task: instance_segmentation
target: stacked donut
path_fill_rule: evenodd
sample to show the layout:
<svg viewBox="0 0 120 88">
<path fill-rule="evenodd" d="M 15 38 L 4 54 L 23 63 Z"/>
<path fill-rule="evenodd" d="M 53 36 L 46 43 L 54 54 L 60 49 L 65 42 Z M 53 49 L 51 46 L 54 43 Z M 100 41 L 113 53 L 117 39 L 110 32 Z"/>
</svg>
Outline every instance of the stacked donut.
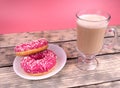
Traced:
<svg viewBox="0 0 120 88">
<path fill-rule="evenodd" d="M 24 43 L 19 45 L 14 48 L 15 52 L 17 56 L 22 56 L 21 58 L 21 62 L 20 64 L 22 69 L 27 73 L 31 75 L 41 75 L 46 74 L 54 69 L 54 68 L 56 64 L 56 60 L 57 56 L 56 55 L 53 51 L 48 49 L 48 41 L 46 39 L 42 38 L 41 39 L 35 40 L 28 43 Z"/>
</svg>

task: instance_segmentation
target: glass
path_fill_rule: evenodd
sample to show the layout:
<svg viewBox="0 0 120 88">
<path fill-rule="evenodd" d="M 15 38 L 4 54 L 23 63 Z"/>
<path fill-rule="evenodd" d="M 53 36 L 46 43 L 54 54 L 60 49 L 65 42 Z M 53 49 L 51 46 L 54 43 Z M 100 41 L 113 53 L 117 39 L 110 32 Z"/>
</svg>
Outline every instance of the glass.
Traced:
<svg viewBox="0 0 120 88">
<path fill-rule="evenodd" d="M 77 66 L 82 70 L 92 70 L 96 69 L 97 65 L 98 67 L 98 62 L 96 58 L 96 56 L 103 47 L 104 39 L 105 34 L 109 31 L 112 31 L 114 34 L 114 39 L 112 45 L 113 45 L 115 40 L 117 36 L 116 31 L 114 28 L 109 28 L 108 30 L 108 24 L 110 20 L 111 16 L 107 12 L 96 10 L 84 10 L 86 11 L 81 11 L 76 14 L 77 19 L 76 24 L 77 22 L 77 49 L 80 55 L 78 58 Z"/>
</svg>

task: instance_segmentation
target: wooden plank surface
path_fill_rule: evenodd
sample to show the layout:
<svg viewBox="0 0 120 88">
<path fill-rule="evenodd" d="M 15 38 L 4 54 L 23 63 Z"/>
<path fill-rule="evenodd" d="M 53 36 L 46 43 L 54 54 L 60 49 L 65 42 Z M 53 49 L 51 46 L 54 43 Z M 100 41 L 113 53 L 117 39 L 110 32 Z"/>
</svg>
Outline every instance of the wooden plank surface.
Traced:
<svg viewBox="0 0 120 88">
<path fill-rule="evenodd" d="M 33 87 L 40 88 L 63 88 L 70 87 L 81 86 L 97 84 L 107 82 L 118 80 L 120 80 L 120 58 L 120 54 L 115 54 L 117 55 L 106 55 L 97 57 L 97 58 L 99 61 L 99 65 L 97 69 L 98 70 L 86 72 L 84 71 L 80 71 L 77 67 L 76 65 L 77 59 L 74 59 L 68 60 L 65 66 L 60 72 L 53 76 L 47 79 L 46 79 L 35 81 L 26 80 L 21 78 L 15 74 L 12 67 L 8 67 L 0 68 L 0 79 L 3 79 L 1 80 L 0 81 L 0 86 L 2 86 L 4 88 L 9 86 L 11 88 L 11 87 L 14 88 L 35 88 Z"/>
<path fill-rule="evenodd" d="M 76 49 L 76 30 L 74 29 L 68 29 L 70 30 L 66 30 L 46 31 L 38 32 L 22 33 L 6 34 L 4 35 L 0 34 L 0 80 L 0 88 L 45 88 L 64 88 L 69 87 L 88 88 L 119 88 L 120 84 L 120 46 L 117 46 L 117 48 L 109 49 L 103 49 L 97 57 L 98 61 L 99 59 L 99 64 L 98 68 L 94 71 L 84 72 L 85 71 L 81 71 L 76 67 L 78 53 Z M 12 64 L 15 57 L 14 48 L 15 45 L 25 42 L 37 39 L 42 37 L 47 38 L 49 42 L 49 43 L 56 44 L 58 45 L 64 49 L 66 53 L 68 58 L 67 62 L 65 66 L 60 72 L 53 76 L 47 79 L 40 80 L 36 81 L 32 81 L 23 79 L 16 75 L 14 71 L 13 70 Z M 113 38 L 113 34 L 109 34 L 105 40 L 109 44 Z M 120 26 L 115 27 L 117 28 L 119 36 L 120 36 Z"/>
<path fill-rule="evenodd" d="M 34 32 L 19 33 L 10 34 L 6 34 L 2 35 L 1 33 L 0 38 L 0 47 L 13 46 L 14 46 L 21 43 L 28 42 L 32 40 L 35 40 L 41 38 L 45 38 L 50 42 L 59 42 L 64 41 L 75 40 L 76 38 L 76 34 L 75 30 L 71 29 L 67 29 L 69 30 L 58 30 L 54 31 L 56 30 L 52 31 L 48 31 Z"/>
<path fill-rule="evenodd" d="M 17 40 L 16 41 L 17 37 L 14 36 L 17 36 L 17 34 L 10 34 L 4 35 L 1 37 L 0 38 L 0 45 L 1 43 L 0 50 L 0 57 L 1 55 L 0 62 L 0 67 L 4 66 L 8 66 L 12 65 L 12 63 L 15 57 L 14 48 L 14 47 L 16 44 L 26 42 L 27 40 L 30 41 L 30 39 L 35 39 L 36 37 L 36 40 L 39 36 L 38 37 L 39 33 L 21 33 L 23 34 L 19 33 L 21 34 L 18 33 L 18 36 L 20 39 L 21 40 Z M 69 30 L 68 33 L 66 30 L 62 30 L 59 32 L 58 30 L 50 32 L 51 31 L 41 32 L 42 37 L 44 34 L 44 37 L 49 38 L 49 36 L 51 36 L 49 40 L 50 43 L 58 44 L 60 46 L 64 49 L 66 53 L 68 58 L 74 58 L 78 56 L 78 53 L 76 49 L 76 41 L 75 36 L 76 38 L 75 30 L 71 30 L 73 29 Z M 114 53 L 120 52 L 120 46 L 115 49 L 104 49 L 99 53 L 101 54 L 112 53 L 116 52 Z M 106 40 L 108 45 L 109 44 L 113 38 L 111 37 L 109 38 L 105 38 L 105 42 Z M 119 40 L 120 42 L 120 38 L 119 36 Z M 65 33 L 67 32 L 68 34 Z M 66 35 L 68 36 L 65 36 Z"/>
<path fill-rule="evenodd" d="M 15 57 L 14 48 L 15 47 L 1 47 L 0 50 L 0 67 L 7 66 L 11 66 Z M 68 42 L 54 43 L 51 44 L 56 44 L 63 48 L 67 55 L 67 58 L 70 59 L 78 57 L 78 55 L 79 55 L 77 50 L 76 47 L 76 41 L 72 41 L 70 42 L 71 41 Z M 106 49 L 106 48 L 102 50 L 99 54 L 99 55 L 104 54 L 108 54 L 119 53 L 120 52 L 120 48 L 119 50 L 120 46 L 119 45 L 119 48 L 117 49 L 113 49 L 109 48 L 111 49 Z M 110 37 L 109 39 L 111 39 Z"/>
<path fill-rule="evenodd" d="M 81 87 L 77 86 L 79 87 L 73 87 L 76 88 L 120 88 L 120 81 L 114 81 L 112 82 L 102 83 L 98 84 L 88 85 Z"/>
<path fill-rule="evenodd" d="M 34 32 L 19 33 L 9 34 L 0 34 L 0 47 L 4 47 L 15 46 L 22 43 L 32 41 L 30 40 L 35 40 L 40 38 L 44 38 L 48 39 L 49 42 L 58 42 L 65 41 L 76 40 L 76 29 L 70 29 L 66 30 L 60 30 L 48 31 Z M 118 33 L 120 37 L 120 29 L 118 25 L 116 28 L 118 32 Z M 113 33 L 108 33 L 107 36 L 113 36 Z"/>
</svg>

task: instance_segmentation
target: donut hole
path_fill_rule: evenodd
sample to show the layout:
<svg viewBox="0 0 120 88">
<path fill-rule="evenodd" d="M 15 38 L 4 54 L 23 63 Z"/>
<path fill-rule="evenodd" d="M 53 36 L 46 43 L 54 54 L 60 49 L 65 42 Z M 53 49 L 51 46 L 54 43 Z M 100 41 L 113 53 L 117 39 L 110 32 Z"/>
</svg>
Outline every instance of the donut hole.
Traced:
<svg viewBox="0 0 120 88">
<path fill-rule="evenodd" d="M 40 56 L 36 58 L 33 59 L 37 60 L 42 59 L 46 56 Z"/>
<path fill-rule="evenodd" d="M 45 55 L 41 54 L 36 55 L 38 54 L 34 55 L 35 54 L 31 55 L 30 57 L 35 59 L 36 60 L 42 59 L 46 56 Z"/>
</svg>

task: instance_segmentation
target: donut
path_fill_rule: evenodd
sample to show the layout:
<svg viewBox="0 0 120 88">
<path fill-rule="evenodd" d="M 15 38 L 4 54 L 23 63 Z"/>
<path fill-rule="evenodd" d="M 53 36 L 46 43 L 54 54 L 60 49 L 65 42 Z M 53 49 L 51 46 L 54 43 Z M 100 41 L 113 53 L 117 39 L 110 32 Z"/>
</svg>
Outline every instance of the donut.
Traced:
<svg viewBox="0 0 120 88">
<path fill-rule="evenodd" d="M 41 39 L 36 40 L 26 43 L 21 44 L 16 46 L 14 49 L 15 52 L 17 56 L 24 56 L 36 53 L 40 51 L 42 51 L 46 49 L 47 49 L 48 45 L 48 41 L 44 38 L 41 38 Z"/>
<path fill-rule="evenodd" d="M 47 49 L 45 50 L 40 52 L 27 56 L 22 57 L 21 64 L 20 62 L 21 67 L 24 71 L 30 75 L 34 75 L 35 76 L 47 74 L 49 72 L 53 70 L 56 64 L 56 60 L 57 56 L 56 55 L 53 51 Z"/>
</svg>

